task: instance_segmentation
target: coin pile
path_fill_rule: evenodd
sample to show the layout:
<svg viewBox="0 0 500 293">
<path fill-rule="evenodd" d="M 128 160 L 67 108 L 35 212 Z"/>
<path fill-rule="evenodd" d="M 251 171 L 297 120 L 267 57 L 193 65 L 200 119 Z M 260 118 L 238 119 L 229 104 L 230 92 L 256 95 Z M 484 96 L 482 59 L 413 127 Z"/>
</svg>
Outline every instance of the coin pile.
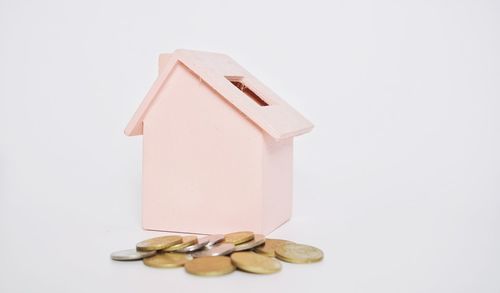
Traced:
<svg viewBox="0 0 500 293">
<path fill-rule="evenodd" d="M 162 268 L 184 267 L 187 273 L 200 276 L 217 276 L 229 274 L 237 269 L 246 272 L 258 274 L 271 274 L 281 271 L 281 264 L 279 260 L 291 263 L 313 263 L 323 260 L 323 252 L 319 249 L 312 246 L 301 244 L 286 240 L 274 239 L 267 239 L 262 235 L 247 231 L 243 231 L 220 235 L 210 235 L 199 238 L 195 236 L 182 236 L 172 235 L 153 238 L 138 242 L 135 249 L 118 251 L 111 254 L 111 259 L 118 261 L 125 261 L 142 260 L 147 267 Z"/>
</svg>

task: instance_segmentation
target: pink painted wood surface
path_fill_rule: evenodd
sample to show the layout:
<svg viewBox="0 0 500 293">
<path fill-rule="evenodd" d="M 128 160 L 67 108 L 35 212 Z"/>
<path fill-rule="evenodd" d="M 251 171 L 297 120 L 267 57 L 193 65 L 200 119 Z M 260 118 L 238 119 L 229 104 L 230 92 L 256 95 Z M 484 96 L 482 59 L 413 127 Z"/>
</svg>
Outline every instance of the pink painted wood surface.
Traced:
<svg viewBox="0 0 500 293">
<path fill-rule="evenodd" d="M 179 50 L 171 54 L 161 54 L 159 60 L 159 77 L 125 130 L 126 135 L 143 134 L 143 225 L 144 229 L 197 233 L 225 233 L 240 230 L 249 230 L 267 235 L 290 218 L 292 207 L 293 153 L 293 136 L 309 131 L 312 125 L 225 55 Z M 242 85 L 240 81 L 251 87 L 250 95 Z"/>
<path fill-rule="evenodd" d="M 142 135 L 142 123 L 146 114 L 157 96 L 159 91 L 171 73 L 173 68 L 180 62 L 196 73 L 206 83 L 257 125 L 277 140 L 284 139 L 309 132 L 314 127 L 310 122 L 267 87 L 260 82 L 242 67 L 229 57 L 222 54 L 183 50 L 177 50 L 166 59 L 159 57 L 161 61 L 165 60 L 165 66 L 128 125 L 125 131 L 126 135 Z M 265 107 L 259 106 L 231 83 L 227 78 L 238 78 L 254 92 L 264 99 L 270 105 Z"/>
</svg>

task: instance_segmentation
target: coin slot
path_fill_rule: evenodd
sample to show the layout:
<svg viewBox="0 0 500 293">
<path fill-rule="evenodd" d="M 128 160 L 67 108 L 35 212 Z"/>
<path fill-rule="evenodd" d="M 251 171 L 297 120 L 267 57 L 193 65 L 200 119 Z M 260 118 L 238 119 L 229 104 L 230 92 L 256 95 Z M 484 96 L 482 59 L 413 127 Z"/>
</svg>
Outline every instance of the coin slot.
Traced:
<svg viewBox="0 0 500 293">
<path fill-rule="evenodd" d="M 269 104 L 246 85 L 243 83 L 241 79 L 228 78 L 226 77 L 231 83 L 253 101 L 260 106 L 264 107 L 265 106 L 269 106 Z"/>
</svg>

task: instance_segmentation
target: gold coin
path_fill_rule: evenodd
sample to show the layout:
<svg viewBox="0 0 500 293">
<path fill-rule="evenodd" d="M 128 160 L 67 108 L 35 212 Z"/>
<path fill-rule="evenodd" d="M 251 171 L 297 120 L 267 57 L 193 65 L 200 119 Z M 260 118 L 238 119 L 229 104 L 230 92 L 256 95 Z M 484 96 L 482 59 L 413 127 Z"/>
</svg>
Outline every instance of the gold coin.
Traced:
<svg viewBox="0 0 500 293">
<path fill-rule="evenodd" d="M 231 259 L 234 265 L 239 269 L 247 272 L 259 274 L 270 274 L 275 273 L 281 270 L 281 263 L 275 259 L 267 256 L 257 254 L 253 252 L 236 252 L 231 255 Z"/>
<path fill-rule="evenodd" d="M 259 247 L 255 248 L 255 252 L 264 255 L 271 257 L 275 257 L 275 249 L 280 246 L 289 243 L 294 243 L 292 242 L 287 240 L 275 239 L 266 239 L 264 245 Z"/>
<path fill-rule="evenodd" d="M 174 235 L 176 236 L 165 236 L 148 239 L 137 243 L 136 248 L 139 251 L 154 251 L 164 249 L 173 245 L 174 245 L 178 244 L 182 242 L 182 237 L 178 236 Z"/>
<path fill-rule="evenodd" d="M 235 246 L 234 252 L 239 251 L 249 250 L 262 245 L 265 243 L 266 239 L 264 235 L 258 234 L 254 234 L 254 239 Z"/>
<path fill-rule="evenodd" d="M 323 252 L 319 249 L 311 246 L 300 244 L 293 243 L 289 243 L 280 246 L 276 248 L 275 253 L 277 258 L 286 262 L 295 263 L 310 263 L 317 262 L 323 259 Z"/>
<path fill-rule="evenodd" d="M 226 256 L 208 256 L 194 259 L 190 261 L 185 264 L 185 269 L 188 273 L 200 276 L 218 276 L 228 274 L 234 271 L 235 267 L 232 263 L 230 258 Z"/>
<path fill-rule="evenodd" d="M 168 268 L 179 267 L 183 266 L 186 262 L 190 260 L 189 255 L 180 253 L 160 253 L 162 254 L 157 254 L 151 257 L 143 259 L 143 263 L 148 266 L 158 268 Z"/>
<path fill-rule="evenodd" d="M 182 242 L 166 248 L 161 250 L 160 252 L 173 252 L 177 250 L 179 250 L 197 243 L 198 242 L 198 238 L 195 236 L 185 236 L 183 237 L 182 238 Z"/>
<path fill-rule="evenodd" d="M 225 240 L 223 240 L 227 243 L 231 243 L 235 245 L 237 245 L 254 239 L 254 235 L 253 232 L 245 231 L 240 231 L 242 232 L 238 232 L 230 233 L 225 235 Z"/>
</svg>

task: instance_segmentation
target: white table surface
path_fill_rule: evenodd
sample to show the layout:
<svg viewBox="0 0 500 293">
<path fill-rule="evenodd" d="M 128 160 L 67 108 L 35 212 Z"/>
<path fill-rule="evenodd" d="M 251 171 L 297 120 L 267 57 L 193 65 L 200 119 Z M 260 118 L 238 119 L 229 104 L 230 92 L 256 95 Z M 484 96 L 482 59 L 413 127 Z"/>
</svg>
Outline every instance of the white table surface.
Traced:
<svg viewBox="0 0 500 293">
<path fill-rule="evenodd" d="M 500 127 L 500 4 L 490 1 L 347 1 L 308 1 L 301 4 L 288 1 L 143 1 L 134 3 L 126 1 L 0 1 L 0 292 L 440 292 L 500 292 Z M 320 247 L 325 253 L 324 262 L 308 265 L 284 264 L 280 274 L 261 276 L 237 272 L 221 278 L 201 278 L 188 275 L 181 269 L 156 270 L 137 263 L 113 262 L 108 257 L 112 251 L 133 247 L 138 241 L 161 233 L 144 231 L 140 228 L 140 197 L 141 137 L 124 137 L 124 127 L 155 78 L 157 54 L 180 48 L 226 52 L 316 124 L 314 131 L 295 140 L 294 216 L 291 221 L 270 235 Z"/>
</svg>

